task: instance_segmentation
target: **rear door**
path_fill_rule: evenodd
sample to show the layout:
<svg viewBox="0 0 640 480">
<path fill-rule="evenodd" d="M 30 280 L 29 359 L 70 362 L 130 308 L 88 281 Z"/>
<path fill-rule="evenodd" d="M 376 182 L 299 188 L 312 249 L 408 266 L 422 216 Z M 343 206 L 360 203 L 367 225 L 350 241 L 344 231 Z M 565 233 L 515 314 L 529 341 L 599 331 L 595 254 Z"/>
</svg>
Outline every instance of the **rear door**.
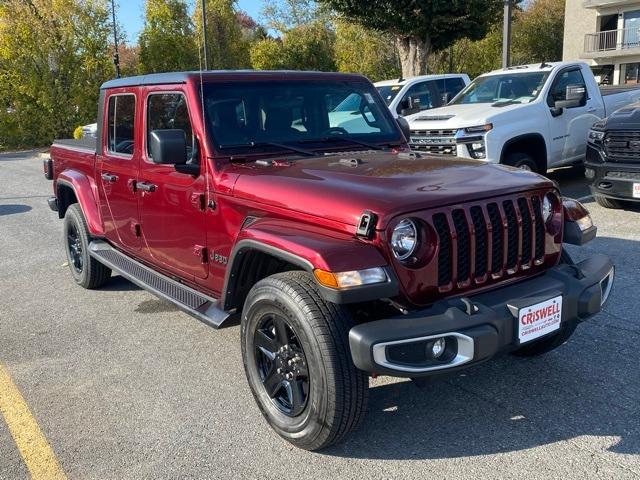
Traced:
<svg viewBox="0 0 640 480">
<path fill-rule="evenodd" d="M 206 278 L 208 274 L 205 223 L 205 178 L 202 172 L 203 164 L 195 146 L 191 117 L 189 112 L 186 93 L 180 89 L 169 91 L 151 87 L 146 90 L 144 106 L 144 144 L 141 158 L 138 185 L 140 221 L 144 243 L 144 253 L 153 263 L 184 277 Z M 196 176 L 177 172 L 173 165 L 154 164 L 150 153 L 148 140 L 150 132 L 156 129 L 181 129 L 185 131 L 191 163 L 201 164 L 201 173 Z M 152 185 L 152 191 L 142 189 Z"/>
<path fill-rule="evenodd" d="M 102 134 L 102 154 L 97 156 L 96 165 L 98 193 L 102 217 L 104 221 L 106 238 L 121 248 L 135 251 L 139 250 L 141 245 L 138 221 L 138 207 L 134 186 L 137 179 L 140 156 L 140 133 L 136 127 L 137 97 L 133 92 L 122 89 L 107 92 L 105 100 Z"/>
</svg>

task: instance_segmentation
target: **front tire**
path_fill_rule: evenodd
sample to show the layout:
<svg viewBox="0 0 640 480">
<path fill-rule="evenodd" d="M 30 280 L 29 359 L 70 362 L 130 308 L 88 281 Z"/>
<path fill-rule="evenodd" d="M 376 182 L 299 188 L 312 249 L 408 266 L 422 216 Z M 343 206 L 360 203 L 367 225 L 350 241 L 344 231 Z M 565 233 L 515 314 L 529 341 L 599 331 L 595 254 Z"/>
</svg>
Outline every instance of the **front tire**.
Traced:
<svg viewBox="0 0 640 480">
<path fill-rule="evenodd" d="M 323 299 L 313 278 L 306 272 L 292 271 L 273 275 L 258 282 L 250 291 L 244 305 L 241 327 L 242 354 L 247 379 L 254 397 L 267 422 L 279 435 L 297 447 L 308 450 L 318 450 L 340 441 L 358 426 L 365 414 L 368 397 L 368 375 L 357 369 L 351 359 L 348 341 L 348 334 L 352 321 L 346 310 Z"/>
<path fill-rule="evenodd" d="M 65 250 L 67 255 L 67 261 L 72 275 L 76 283 L 86 289 L 95 289 L 100 287 L 108 281 L 111 275 L 111 270 L 99 262 L 89 255 L 89 249 L 90 237 L 85 218 L 79 205 L 73 204 L 66 209 L 63 226 Z"/>
<path fill-rule="evenodd" d="M 608 209 L 619 209 L 623 207 L 622 203 L 620 201 L 599 195 L 594 195 L 596 202 L 601 206 Z"/>
<path fill-rule="evenodd" d="M 504 164 L 512 166 L 523 170 L 530 171 L 543 174 L 547 172 L 542 172 L 539 166 L 533 158 L 529 155 L 525 153 L 519 152 L 514 152 L 507 155 L 506 159 L 504 160 Z"/>
</svg>

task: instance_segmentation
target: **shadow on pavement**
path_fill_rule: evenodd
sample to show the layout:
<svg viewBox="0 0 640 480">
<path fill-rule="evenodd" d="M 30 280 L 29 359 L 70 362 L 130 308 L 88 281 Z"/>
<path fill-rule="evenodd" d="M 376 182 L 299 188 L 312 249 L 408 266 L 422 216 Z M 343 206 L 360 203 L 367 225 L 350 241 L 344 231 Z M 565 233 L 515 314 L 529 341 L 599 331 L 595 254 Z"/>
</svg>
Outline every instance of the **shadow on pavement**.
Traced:
<svg viewBox="0 0 640 480">
<path fill-rule="evenodd" d="M 30 211 L 33 208 L 29 206 L 21 204 L 7 204 L 5 205 L 0 205 L 0 216 L 4 216 L 23 213 Z"/>
<path fill-rule="evenodd" d="M 107 282 L 108 283 L 99 289 L 105 291 L 121 291 L 123 292 L 128 291 L 132 291 L 141 290 L 138 286 L 121 276 L 114 273 L 110 280 Z"/>
</svg>

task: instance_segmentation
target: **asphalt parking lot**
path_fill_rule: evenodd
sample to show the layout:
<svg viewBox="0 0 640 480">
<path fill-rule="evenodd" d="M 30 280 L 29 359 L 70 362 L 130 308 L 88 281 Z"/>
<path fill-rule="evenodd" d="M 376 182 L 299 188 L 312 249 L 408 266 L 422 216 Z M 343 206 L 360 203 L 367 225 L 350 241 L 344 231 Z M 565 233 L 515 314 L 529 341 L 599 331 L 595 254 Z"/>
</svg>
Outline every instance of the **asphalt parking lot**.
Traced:
<svg viewBox="0 0 640 480">
<path fill-rule="evenodd" d="M 617 268 L 616 283 L 607 310 L 580 327 L 569 343 L 543 357 L 531 359 L 504 357 L 418 389 L 412 382 L 379 378 L 371 382 L 370 408 L 363 426 L 346 442 L 321 453 L 299 451 L 283 441 L 266 425 L 253 401 L 242 368 L 238 325 L 215 331 L 117 276 L 106 288 L 86 292 L 72 283 L 61 244 L 61 223 L 45 204 L 52 185 L 42 177 L 40 160 L 32 153 L 0 154 L 0 374 L 3 367 L 22 396 L 63 473 L 70 479 L 187 478 L 446 478 L 467 479 L 490 478 L 598 478 L 613 479 L 640 478 L 640 244 L 640 211 L 602 209 L 589 198 L 585 200 L 599 229 L 599 237 L 584 249 L 570 249 L 576 258 L 595 252 L 610 254 Z M 0 416 L 0 479 L 28 478 L 29 472 L 5 420 Z M 570 169 L 553 173 L 567 196 L 584 197 L 589 192 L 579 172 Z M 0 375 L 0 396 L 9 397 Z"/>
</svg>

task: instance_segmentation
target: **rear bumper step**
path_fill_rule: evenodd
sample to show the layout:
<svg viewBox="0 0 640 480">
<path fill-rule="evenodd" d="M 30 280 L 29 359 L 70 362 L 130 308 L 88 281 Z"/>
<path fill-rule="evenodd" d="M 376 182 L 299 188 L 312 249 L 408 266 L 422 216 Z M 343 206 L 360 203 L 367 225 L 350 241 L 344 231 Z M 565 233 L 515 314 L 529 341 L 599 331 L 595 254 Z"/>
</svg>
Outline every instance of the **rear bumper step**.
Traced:
<svg viewBox="0 0 640 480">
<path fill-rule="evenodd" d="M 159 297 L 172 303 L 182 310 L 206 324 L 218 329 L 230 315 L 220 308 L 218 300 L 207 296 L 166 276 L 161 274 L 115 249 L 105 241 L 99 240 L 93 240 L 89 246 L 90 255 L 103 264 L 135 284 Z"/>
</svg>

